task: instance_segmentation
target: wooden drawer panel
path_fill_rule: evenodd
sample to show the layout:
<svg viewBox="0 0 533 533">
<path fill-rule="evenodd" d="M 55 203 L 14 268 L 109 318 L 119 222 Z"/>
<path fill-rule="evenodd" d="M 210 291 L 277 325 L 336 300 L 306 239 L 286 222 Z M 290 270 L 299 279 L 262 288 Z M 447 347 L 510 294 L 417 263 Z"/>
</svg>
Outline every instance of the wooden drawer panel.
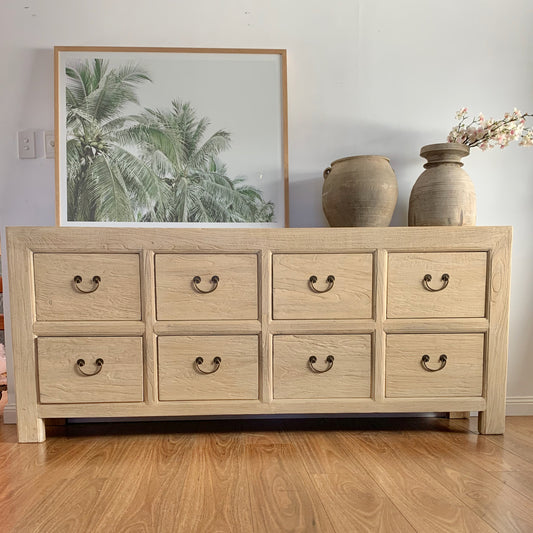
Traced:
<svg viewBox="0 0 533 533">
<path fill-rule="evenodd" d="M 487 254 L 483 252 L 444 252 L 442 253 L 393 253 L 389 254 L 388 279 L 388 303 L 387 314 L 388 318 L 475 317 L 485 317 L 487 265 Z M 448 273 L 449 279 L 445 288 L 433 292 L 424 286 L 424 277 L 429 274 L 432 279 L 427 282 L 429 289 L 439 289 L 444 286 L 443 275 Z"/>
<path fill-rule="evenodd" d="M 482 396 L 482 386 L 484 341 L 484 334 L 395 334 L 387 336 L 386 371 L 386 397 L 437 397 Z M 425 364 L 429 368 L 435 370 L 440 368 L 443 363 L 439 361 L 442 354 L 447 355 L 446 365 L 440 370 L 431 372 L 424 369 L 422 363 L 422 357 L 427 354 L 431 359 Z"/>
<path fill-rule="evenodd" d="M 274 399 L 288 398 L 297 399 L 307 398 L 312 399 L 318 398 L 369 397 L 371 385 L 371 335 L 279 335 L 274 337 L 273 353 L 274 369 Z M 309 360 L 312 356 L 317 357 L 313 367 L 320 371 L 326 370 L 329 365 L 326 360 L 329 355 L 334 357 L 331 368 L 323 373 L 313 372 Z"/>
<path fill-rule="evenodd" d="M 41 403 L 85 403 L 108 402 L 143 402 L 143 369 L 142 338 L 138 337 L 42 337 L 37 339 L 38 364 L 40 399 Z M 99 368 L 95 363 L 100 357 L 103 361 L 101 369 L 96 375 L 84 376 L 81 371 L 88 373 L 96 372 Z M 83 359 L 86 364 L 80 368 L 76 364 L 79 359 Z"/>
<path fill-rule="evenodd" d="M 226 336 L 162 336 L 158 338 L 159 397 L 160 401 L 185 400 L 258 399 L 258 355 L 259 343 L 257 335 L 228 335 Z M 220 358 L 220 365 L 217 370 L 209 374 L 203 374 L 199 371 L 212 372 L 217 367 L 213 362 L 216 356 Z M 200 356 L 204 362 L 195 367 L 195 361 Z"/>
<path fill-rule="evenodd" d="M 76 254 L 54 253 L 35 253 L 34 260 L 36 318 L 40 321 L 111 320 L 141 320 L 139 255 L 135 254 Z M 98 286 L 92 282 L 95 275 L 101 279 Z M 81 276 L 81 282 L 75 283 L 76 276 Z M 79 291 L 92 291 L 97 286 L 95 291 L 85 293 Z"/>
<path fill-rule="evenodd" d="M 155 262 L 156 268 L 156 284 L 157 320 L 258 319 L 258 307 L 257 256 L 253 254 L 157 254 Z M 219 278 L 218 284 L 212 292 L 201 293 L 196 290 L 193 280 L 198 276 L 202 280 L 195 285 L 201 290 L 210 291 L 216 285 L 211 281 L 214 275 Z"/>
<path fill-rule="evenodd" d="M 273 319 L 335 319 L 372 318 L 372 254 L 274 254 L 273 259 Z M 318 293 L 313 291 L 313 286 L 320 291 L 324 291 L 331 285 L 330 291 Z M 328 276 L 334 276 L 334 283 L 327 283 Z M 313 285 L 310 281 L 312 275 L 318 279 Z"/>
</svg>

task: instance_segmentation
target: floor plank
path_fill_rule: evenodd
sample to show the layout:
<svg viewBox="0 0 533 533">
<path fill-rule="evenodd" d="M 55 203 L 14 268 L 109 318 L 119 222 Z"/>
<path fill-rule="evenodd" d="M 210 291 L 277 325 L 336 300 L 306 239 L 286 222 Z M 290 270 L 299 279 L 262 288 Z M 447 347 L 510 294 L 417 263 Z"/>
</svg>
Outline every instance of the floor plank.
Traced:
<svg viewBox="0 0 533 533">
<path fill-rule="evenodd" d="M 355 454 L 350 454 L 346 448 L 339 446 L 334 434 L 330 432 L 288 432 L 291 440 L 296 446 L 302 457 L 305 467 L 311 478 L 326 509 L 336 532 L 352 533 L 356 523 L 358 532 L 412 532 L 414 529 L 360 463 Z"/>
<path fill-rule="evenodd" d="M 399 435 L 395 441 L 395 449 L 400 454 L 405 454 L 414 449 L 417 455 L 416 462 L 434 479 L 465 504 L 481 518 L 498 531 L 512 532 L 533 531 L 533 501 L 511 487 L 502 483 L 489 472 L 472 460 L 473 454 L 450 442 L 446 435 L 434 435 L 427 433 L 418 435 Z"/>
<path fill-rule="evenodd" d="M 212 532 L 233 531 L 237 533 L 252 531 L 252 513 L 247 488 L 247 476 L 243 446 L 239 433 L 227 433 L 225 434 L 198 434 L 194 449 L 187 460 L 189 464 L 187 475 L 183 481 L 178 518 L 173 531 L 208 533 Z"/>
<path fill-rule="evenodd" d="M 418 463 L 418 454 L 411 448 L 398 450 L 395 444 L 389 444 L 386 440 L 395 440 L 389 435 L 384 436 L 368 434 L 356 435 L 342 431 L 339 435 L 339 445 L 357 449 L 358 458 L 376 481 L 408 521 L 418 531 L 453 532 L 487 532 L 495 530 L 475 513 L 458 498 L 430 475 Z"/>
<path fill-rule="evenodd" d="M 103 424 L 70 424 L 48 430 L 48 440 L 39 444 L 17 444 L 15 426 L 0 425 L 0 516 L 2 533 L 77 533 L 140 532 L 175 533 L 208 532 L 254 533 L 301 532 L 352 533 L 356 531 L 383 532 L 495 531 L 502 532 L 533 532 L 533 417 L 508 418 L 505 436 L 477 435 L 476 420 L 425 418 L 368 418 L 346 419 L 335 418 L 228 420 Z"/>
<path fill-rule="evenodd" d="M 530 421 L 532 417 L 507 417 L 505 431 L 504 435 L 486 435 L 485 438 L 491 442 L 533 464 L 533 446 L 531 446 L 533 439 L 533 429 L 530 428 Z M 475 417 L 468 420 L 459 420 L 453 421 L 458 425 L 477 434 L 477 418 Z"/>
<path fill-rule="evenodd" d="M 253 531 L 264 532 L 335 532 L 334 528 L 313 485 L 311 484 L 299 451 L 294 444 L 280 441 L 275 434 L 271 434 L 269 440 L 265 434 L 260 442 L 246 445 L 246 459 L 248 467 L 248 481 L 251 506 L 253 510 Z"/>
</svg>

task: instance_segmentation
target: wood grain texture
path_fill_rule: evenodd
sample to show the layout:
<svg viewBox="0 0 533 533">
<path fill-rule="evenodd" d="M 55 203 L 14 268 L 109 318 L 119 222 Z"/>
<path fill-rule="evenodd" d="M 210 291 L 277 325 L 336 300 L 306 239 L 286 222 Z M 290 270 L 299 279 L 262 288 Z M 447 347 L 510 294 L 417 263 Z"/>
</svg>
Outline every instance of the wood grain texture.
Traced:
<svg viewBox="0 0 533 533">
<path fill-rule="evenodd" d="M 414 449 L 417 455 L 416 461 L 424 470 L 494 528 L 498 531 L 533 531 L 533 514 L 532 501 L 526 496 L 504 484 L 480 465 L 475 464 L 469 454 L 465 454 L 458 445 L 443 446 L 442 439 L 435 439 L 432 435 L 410 436 L 408 439 L 400 435 L 396 442 L 395 449 L 405 454 Z"/>
<path fill-rule="evenodd" d="M 209 320 L 258 319 L 257 264 L 257 255 L 253 254 L 164 254 L 158 253 L 155 258 L 157 320 Z M 210 291 L 215 286 L 210 280 L 217 275 L 219 280 L 215 290 L 207 294 L 198 293 L 193 286 L 193 280 L 198 275 L 202 280 L 198 285 L 201 290 Z"/>
<path fill-rule="evenodd" d="M 322 432 L 290 431 L 291 423 L 286 423 L 289 439 L 297 446 L 313 484 L 320 496 L 336 531 L 352 531 L 355 526 L 357 531 L 366 532 L 388 531 L 407 532 L 416 531 L 409 523 L 359 460 L 353 449 L 339 444 L 336 433 Z"/>
<path fill-rule="evenodd" d="M 333 533 L 335 530 L 318 493 L 311 484 L 298 448 L 290 443 L 282 443 L 275 434 L 250 445 L 246 446 L 246 460 L 248 467 L 248 475 L 249 497 L 252 510 L 253 527 L 250 531 L 302 532 Z"/>
<path fill-rule="evenodd" d="M 357 457 L 367 470 L 371 471 L 374 479 L 416 531 L 437 531 L 441 532 L 458 531 L 477 531 L 482 532 L 495 531 L 484 520 L 419 465 L 416 451 L 398 450 L 393 442 L 384 439 L 378 434 L 357 435 L 342 433 L 339 437 L 339 445 L 357 449 Z"/>
<path fill-rule="evenodd" d="M 346 398 L 316 398 L 311 401 L 307 399 L 286 399 L 274 400 L 270 403 L 262 402 L 258 400 L 187 400 L 162 402 L 152 405 L 137 402 L 86 404 L 39 404 L 36 410 L 38 416 L 43 418 L 132 417 L 140 416 L 147 417 L 173 417 L 230 415 L 265 415 L 288 414 L 353 413 L 414 413 L 456 411 L 460 408 L 472 411 L 481 411 L 485 409 L 485 400 L 481 397 L 415 398 L 395 398 L 376 401 L 370 398 Z"/>
<path fill-rule="evenodd" d="M 153 333 L 160 336 L 179 335 L 194 335 L 229 334 L 233 333 L 248 334 L 258 334 L 262 331 L 261 322 L 257 320 L 222 320 L 218 321 L 208 320 L 200 321 L 161 321 L 153 323 Z"/>
<path fill-rule="evenodd" d="M 484 317 L 486 297 L 485 292 L 487 273 L 487 254 L 483 252 L 448 252 L 444 253 L 389 253 L 388 305 L 387 314 L 388 318 Z M 423 285 L 424 275 L 431 274 L 432 280 L 428 284 L 429 288 L 440 289 L 443 285 L 441 278 L 444 273 L 449 275 L 448 285 L 444 289 L 437 292 L 428 291 Z"/>
<path fill-rule="evenodd" d="M 4 533 L 84 531 L 155 531 L 165 533 L 228 531 L 239 533 L 286 531 L 350 533 L 357 532 L 452 531 L 459 533 L 478 531 L 530 533 L 533 514 L 530 477 L 533 472 L 533 417 L 509 417 L 506 436 L 478 435 L 475 421 L 428 418 L 237 420 L 96 424 L 70 424 L 49 435 L 46 443 L 18 445 L 15 426 L 0 425 L 0 513 Z"/>
<path fill-rule="evenodd" d="M 501 240 L 490 253 L 491 263 L 489 274 L 488 303 L 490 302 L 489 314 L 490 318 L 490 334 L 487 341 L 486 370 L 484 376 L 485 395 L 487 399 L 487 411 L 479 416 L 479 431 L 488 434 L 504 433 L 505 424 L 505 404 L 507 380 L 507 365 L 506 358 L 501 356 L 507 352 L 508 346 L 509 317 L 511 244 L 511 236 L 510 238 Z"/>
<path fill-rule="evenodd" d="M 13 241 L 7 240 L 10 287 L 10 305 L 12 336 L 13 362 L 17 404 L 17 425 L 19 442 L 42 442 L 46 437 L 44 421 L 38 417 L 37 406 L 37 397 L 38 393 L 36 380 L 37 370 L 34 346 L 34 338 L 31 332 L 35 310 L 34 300 L 31 296 L 33 292 L 33 263 L 31 253 L 27 248 L 17 246 Z"/>
<path fill-rule="evenodd" d="M 254 335 L 227 336 L 171 336 L 158 338 L 158 357 L 159 397 L 160 401 L 180 400 L 258 399 L 258 337 Z M 205 372 L 214 372 L 206 376 L 195 369 L 194 363 L 197 357 L 202 357 L 203 363 L 198 367 Z M 220 357 L 221 361 L 218 371 L 213 363 L 214 357 Z"/>
<path fill-rule="evenodd" d="M 260 260 L 260 267 L 259 288 L 261 296 L 260 305 L 260 318 L 261 316 L 260 329 L 261 333 L 260 338 L 259 365 L 260 376 L 259 379 L 259 397 L 261 401 L 267 404 L 271 403 L 273 399 L 273 368 L 272 353 L 273 335 L 270 328 L 272 313 L 272 298 L 268 296 L 272 294 L 272 255 L 269 249 L 263 249 Z"/>
<path fill-rule="evenodd" d="M 141 402 L 143 398 L 143 356 L 142 337 L 39 337 L 37 341 L 37 349 L 40 402 L 49 403 Z M 87 376 L 82 374 L 76 364 L 79 359 L 83 359 L 85 363 L 82 370 L 88 374 L 99 372 L 95 375 Z M 100 358 L 104 361 L 100 371 L 95 361 Z"/>
<path fill-rule="evenodd" d="M 89 321 L 52 322 L 34 322 L 33 327 L 33 334 L 38 337 L 45 336 L 111 336 L 115 335 L 134 336 L 144 336 L 146 329 L 145 322 L 135 321 L 107 321 L 95 320 Z"/>
<path fill-rule="evenodd" d="M 423 319 L 387 319 L 384 323 L 383 328 L 386 333 L 440 333 L 444 332 L 457 333 L 463 332 L 468 333 L 483 333 L 488 331 L 489 325 L 489 321 L 484 318 L 469 318 L 453 319 L 431 318 Z"/>
<path fill-rule="evenodd" d="M 57 253 L 79 253 L 81 241 L 85 253 L 112 252 L 139 252 L 144 249 L 163 250 L 178 253 L 244 253 L 251 249 L 259 250 L 259 243 L 276 253 L 309 253 L 310 249 L 320 249 L 321 253 L 373 253 L 377 247 L 406 252 L 441 252 L 445 250 L 484 251 L 510 242 L 512 227 L 478 227 L 436 227 L 352 228 L 300 228 L 266 229 L 250 228 L 242 230 L 234 229 L 198 228 L 177 229 L 167 228 L 97 228 L 11 227 L 5 229 L 9 239 L 15 239 L 23 247 L 29 247 L 35 252 L 49 252 L 52 247 Z"/>
<path fill-rule="evenodd" d="M 181 508 L 177 531 L 196 531 L 205 533 L 229 531 L 245 532 L 253 530 L 253 513 L 249 497 L 249 485 L 250 467 L 247 463 L 245 445 L 237 433 L 229 432 L 197 435 L 194 452 L 189 461 L 187 474 L 184 480 L 180 501 Z"/>
<path fill-rule="evenodd" d="M 387 335 L 386 390 L 387 397 L 481 396 L 482 392 L 484 340 L 484 334 L 405 334 L 405 335 Z M 422 355 L 429 355 L 430 359 L 426 367 L 436 371 L 430 372 L 424 369 L 421 363 Z M 444 353 L 447 357 L 446 365 L 442 369 L 438 358 Z"/>
<path fill-rule="evenodd" d="M 507 424 L 512 421 L 514 425 L 503 435 L 492 434 L 486 437 L 488 441 L 526 459 L 533 464 L 533 450 L 531 450 L 531 443 L 533 439 L 530 433 L 531 429 L 529 423 L 530 417 L 507 417 L 505 420 Z M 470 420 L 466 420 L 460 421 L 461 427 L 474 431 L 475 429 L 476 420 L 471 418 Z"/>
<path fill-rule="evenodd" d="M 152 405 L 157 403 L 158 395 L 157 346 L 157 338 L 154 334 L 154 325 L 156 321 L 155 312 L 155 295 L 153 289 L 155 282 L 154 253 L 150 250 L 145 250 L 141 256 L 142 261 L 141 266 L 141 290 L 143 307 L 142 312 L 146 328 L 144 332 L 143 342 L 145 349 L 143 360 L 143 369 L 145 378 L 144 383 L 144 397 L 147 404 Z"/>
<path fill-rule="evenodd" d="M 141 320 L 140 297 L 140 281 L 139 258 L 138 254 L 86 254 L 36 253 L 34 257 L 36 317 L 38 321 L 105 320 Z M 98 288 L 93 292 L 86 294 L 78 292 L 74 280 L 75 276 L 81 276 L 82 282 L 78 284 L 81 290 L 88 291 L 94 288 L 92 280 L 97 274 L 101 279 Z"/>
<path fill-rule="evenodd" d="M 284 414 L 488 411 L 478 418 L 482 433 L 497 433 L 503 430 L 507 350 L 508 288 L 511 228 L 437 228 L 302 228 L 272 229 L 74 228 L 7 228 L 8 247 L 13 256 L 9 273 L 16 291 L 23 296 L 13 307 L 15 366 L 22 375 L 16 379 L 17 399 L 22 397 L 19 420 L 21 440 L 44 440 L 42 418 Z M 142 337 L 143 401 L 124 401 L 118 397 L 97 403 L 43 404 L 39 400 L 36 344 L 35 338 L 96 337 Z M 102 257 L 135 257 L 140 285 L 137 290 L 140 318 L 106 320 L 96 313 L 84 319 L 35 320 L 35 282 L 33 257 L 44 256 L 90 257 L 94 261 Z M 186 395 L 161 401 L 159 386 L 166 378 L 157 363 L 157 337 L 227 337 L 244 335 L 256 338 L 253 397 L 249 391 L 243 400 L 226 390 L 222 399 L 202 399 L 187 378 L 177 388 L 188 391 Z M 485 291 L 482 298 L 483 316 L 443 317 L 438 308 L 423 318 L 387 318 L 391 272 L 391 256 L 430 258 L 429 264 L 452 258 L 455 276 L 468 276 L 469 265 L 485 272 Z M 321 390 L 303 384 L 304 392 L 295 392 L 293 383 L 291 397 L 275 397 L 278 384 L 274 375 L 274 338 L 279 337 L 361 336 L 370 339 L 368 366 L 343 392 L 332 384 Z M 387 337 L 429 337 L 433 335 L 471 335 L 485 338 L 483 366 L 476 362 L 462 377 L 420 394 L 421 388 L 402 377 L 405 397 L 387 395 Z M 275 307 L 276 258 L 287 258 L 289 286 L 303 271 L 306 264 L 324 269 L 323 277 L 332 273 L 337 277 L 332 291 L 317 295 L 309 289 L 307 275 L 304 290 L 319 297 L 319 304 L 305 304 L 303 292 L 294 291 L 292 304 Z M 245 279 L 209 309 L 204 300 L 220 293 L 223 283 L 211 294 L 197 294 L 192 287 L 192 278 L 187 281 L 182 300 L 165 302 L 167 310 L 158 318 L 157 311 L 164 293 L 170 295 L 188 267 L 206 267 L 206 271 L 187 273 L 209 278 L 218 261 L 226 261 L 224 279 Z M 350 296 L 341 306 L 325 304 L 323 299 L 342 286 Z M 232 383 L 236 391 L 251 387 L 248 374 L 244 373 Z M 482 368 L 481 387 L 470 387 L 464 384 Z M 158 269 L 158 260 L 169 261 L 166 282 Z M 232 308 L 240 313 L 249 306 L 246 316 L 231 317 Z M 194 311 L 196 295 L 205 302 Z M 337 311 L 342 315 L 348 309 L 346 318 L 334 318 Z M 289 318 L 277 319 L 277 310 Z M 289 367 L 296 359 L 287 356 Z M 317 288 L 322 287 L 317 270 Z M 311 314 L 298 318 L 299 311 Z M 173 372 L 185 376 L 176 366 Z M 340 268 L 340 275 L 329 269 Z M 412 269 L 408 261 L 404 269 Z M 327 378 L 328 373 L 315 376 Z"/>
<path fill-rule="evenodd" d="M 372 255 L 368 254 L 273 254 L 273 319 L 333 319 L 370 318 L 372 314 Z M 324 291 L 328 288 L 327 278 L 334 275 L 334 285 L 328 292 L 316 293 L 310 287 L 309 277 L 314 276 L 318 279 L 314 284 L 317 290 Z"/>
<path fill-rule="evenodd" d="M 280 335 L 274 337 L 273 355 L 274 369 L 274 399 L 291 398 L 332 398 L 369 397 L 371 381 L 371 340 L 369 335 Z M 315 373 L 310 369 L 308 360 L 312 356 L 316 357 L 315 368 L 323 372 L 327 367 L 326 357 L 331 356 L 335 357 L 331 369 L 323 373 Z"/>
<path fill-rule="evenodd" d="M 378 401 L 384 400 L 386 394 L 385 381 L 386 355 L 386 333 L 385 329 L 387 302 L 386 303 L 387 293 L 388 263 L 387 259 L 389 254 L 384 250 L 378 250 L 375 255 L 374 270 L 374 292 L 375 296 L 374 309 L 375 324 L 376 328 L 373 337 L 373 356 L 372 360 L 373 372 L 373 398 Z"/>
</svg>

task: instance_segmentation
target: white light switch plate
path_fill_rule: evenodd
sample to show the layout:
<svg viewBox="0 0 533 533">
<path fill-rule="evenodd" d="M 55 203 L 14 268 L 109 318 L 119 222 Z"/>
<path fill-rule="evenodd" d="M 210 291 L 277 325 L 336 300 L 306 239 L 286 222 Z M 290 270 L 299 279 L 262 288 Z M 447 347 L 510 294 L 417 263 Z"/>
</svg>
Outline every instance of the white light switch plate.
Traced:
<svg viewBox="0 0 533 533">
<path fill-rule="evenodd" d="M 27 159 L 36 157 L 35 150 L 35 138 L 33 130 L 27 130 L 18 132 L 18 154 L 20 159 Z"/>
<path fill-rule="evenodd" d="M 55 158 L 55 136 L 54 131 L 43 131 L 44 147 L 44 153 L 46 158 Z"/>
</svg>

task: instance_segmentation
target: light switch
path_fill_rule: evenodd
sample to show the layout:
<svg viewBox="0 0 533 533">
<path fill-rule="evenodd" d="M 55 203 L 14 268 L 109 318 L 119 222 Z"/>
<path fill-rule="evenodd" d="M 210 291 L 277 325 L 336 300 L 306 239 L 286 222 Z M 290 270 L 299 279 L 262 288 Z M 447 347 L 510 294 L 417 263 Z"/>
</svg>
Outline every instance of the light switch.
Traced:
<svg viewBox="0 0 533 533">
<path fill-rule="evenodd" d="M 46 158 L 55 158 L 55 136 L 54 131 L 43 131 L 44 147 L 44 153 Z"/>
<path fill-rule="evenodd" d="M 33 130 L 27 130 L 18 132 L 18 154 L 20 159 L 35 158 L 35 138 Z"/>
</svg>

